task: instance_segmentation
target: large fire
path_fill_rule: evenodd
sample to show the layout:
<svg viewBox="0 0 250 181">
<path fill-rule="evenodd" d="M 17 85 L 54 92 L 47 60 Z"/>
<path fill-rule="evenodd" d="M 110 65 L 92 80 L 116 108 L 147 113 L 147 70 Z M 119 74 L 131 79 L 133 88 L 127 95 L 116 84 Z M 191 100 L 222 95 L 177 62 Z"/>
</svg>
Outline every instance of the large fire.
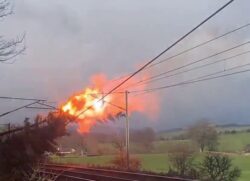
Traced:
<svg viewBox="0 0 250 181">
<path fill-rule="evenodd" d="M 70 97 L 67 102 L 61 105 L 61 110 L 66 113 L 72 116 L 77 117 L 77 122 L 79 125 L 79 132 L 87 132 L 98 122 L 104 122 L 108 120 L 112 117 L 116 117 L 122 113 L 124 113 L 125 103 L 125 89 L 128 84 L 111 94 L 110 94 L 100 101 L 104 94 L 104 92 L 109 90 L 120 82 L 115 82 L 107 80 L 105 75 L 100 74 L 92 77 L 90 86 L 75 94 Z M 156 96 L 153 94 L 140 96 L 129 96 L 129 115 L 133 112 L 140 112 L 152 117 L 157 113 L 158 109 L 157 105 L 158 105 Z M 134 84 L 137 80 L 132 80 L 129 84 Z M 145 86 L 141 86 L 140 90 L 145 88 Z"/>
</svg>

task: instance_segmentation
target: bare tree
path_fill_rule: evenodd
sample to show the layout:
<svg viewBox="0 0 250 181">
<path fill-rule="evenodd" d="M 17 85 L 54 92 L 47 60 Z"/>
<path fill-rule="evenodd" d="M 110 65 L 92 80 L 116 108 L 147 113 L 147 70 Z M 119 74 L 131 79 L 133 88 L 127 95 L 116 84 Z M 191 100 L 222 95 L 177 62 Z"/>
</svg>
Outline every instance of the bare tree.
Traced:
<svg viewBox="0 0 250 181">
<path fill-rule="evenodd" d="M 154 130 L 152 128 L 148 127 L 140 130 L 132 130 L 131 133 L 131 142 L 133 142 L 137 144 L 137 145 L 141 145 L 147 153 L 148 152 L 149 152 L 153 150 L 153 142 L 154 142 L 156 138 L 156 134 Z"/>
<path fill-rule="evenodd" d="M 6 0 L 1 0 L 0 3 L 0 18 L 2 18 L 11 14 L 12 14 L 13 11 L 12 10 L 10 2 Z"/>
<path fill-rule="evenodd" d="M 125 151 L 125 141 L 121 135 L 116 135 L 113 141 L 114 148 L 115 147 L 118 151 L 120 153 L 124 153 Z"/>
<path fill-rule="evenodd" d="M 10 62 L 8 61 L 14 58 L 20 54 L 25 50 L 25 46 L 23 45 L 22 45 L 24 41 L 25 35 L 22 36 L 11 40 L 6 40 L 2 37 L 4 36 L 0 36 L 0 62 L 3 63 L 14 63 L 14 61 Z M 12 14 L 13 10 L 11 3 L 7 0 L 0 0 L 0 18 L 3 18 L 11 14 Z"/>
<path fill-rule="evenodd" d="M 198 122 L 191 127 L 189 128 L 188 133 L 190 137 L 193 141 L 197 143 L 200 148 L 201 151 L 203 152 L 206 147 L 207 147 L 209 151 L 213 151 L 215 150 L 218 143 L 218 134 L 215 127 L 207 121 L 202 121 Z"/>
<path fill-rule="evenodd" d="M 125 141 L 121 135 L 116 135 L 116 136 L 113 142 L 114 147 L 118 150 L 118 155 L 115 156 L 111 161 L 112 164 L 118 169 L 119 169 L 123 170 L 127 168 L 126 150 L 125 149 Z M 130 156 L 129 160 L 130 166 L 130 170 L 136 171 L 140 170 L 141 166 L 141 160 L 138 158 L 134 156 Z"/>
<path fill-rule="evenodd" d="M 177 171 L 179 175 L 183 176 L 187 174 L 191 168 L 192 163 L 194 156 L 195 151 L 191 145 L 184 143 L 179 143 L 174 145 L 173 145 L 169 148 L 168 152 L 169 156 L 169 160 L 173 168 Z"/>
</svg>

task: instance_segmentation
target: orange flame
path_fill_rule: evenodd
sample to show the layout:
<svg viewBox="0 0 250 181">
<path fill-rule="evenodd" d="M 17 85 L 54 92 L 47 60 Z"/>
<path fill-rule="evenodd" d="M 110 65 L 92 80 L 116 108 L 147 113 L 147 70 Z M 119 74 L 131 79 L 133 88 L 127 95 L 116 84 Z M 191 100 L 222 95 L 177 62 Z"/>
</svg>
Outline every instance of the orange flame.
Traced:
<svg viewBox="0 0 250 181">
<path fill-rule="evenodd" d="M 103 96 L 103 92 L 108 91 L 120 82 L 115 82 L 107 80 L 106 76 L 102 74 L 98 74 L 91 78 L 91 82 L 92 86 L 89 87 L 80 92 L 75 94 L 68 99 L 68 101 L 61 106 L 61 110 L 66 113 L 72 116 L 78 116 L 77 121 L 79 125 L 79 132 L 87 132 L 99 121 L 104 122 L 110 118 L 110 116 L 115 117 L 120 113 L 124 112 L 125 104 L 125 97 L 124 93 L 125 89 L 128 84 L 119 88 L 119 92 L 115 92 L 107 96 L 103 100 L 99 101 Z M 129 96 L 129 115 L 133 112 L 140 112 L 152 117 L 158 112 L 158 104 L 157 97 L 153 94 L 142 96 Z M 133 84 L 138 80 L 133 80 L 128 83 Z M 145 88 L 145 86 L 141 86 L 140 90 Z M 80 113 L 85 112 L 82 114 Z"/>
</svg>

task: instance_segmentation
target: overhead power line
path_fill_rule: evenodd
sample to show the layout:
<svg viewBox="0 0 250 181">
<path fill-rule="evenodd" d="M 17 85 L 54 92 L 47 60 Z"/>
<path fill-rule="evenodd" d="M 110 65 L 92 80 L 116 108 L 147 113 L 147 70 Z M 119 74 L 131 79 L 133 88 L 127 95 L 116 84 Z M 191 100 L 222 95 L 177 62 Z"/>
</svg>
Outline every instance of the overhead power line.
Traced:
<svg viewBox="0 0 250 181">
<path fill-rule="evenodd" d="M 0 95 L 0 99 L 4 99 L 15 100 L 19 100 L 32 101 L 47 101 L 43 99 L 27 98 L 15 97 L 1 96 Z"/>
<path fill-rule="evenodd" d="M 123 111 L 126 110 L 126 109 L 122 107 L 112 103 L 113 102 L 105 101 L 104 100 L 105 103 L 110 104 L 110 105 L 115 107 Z"/>
<path fill-rule="evenodd" d="M 39 102 L 39 100 L 34 102 L 33 102 L 25 105 L 17 108 L 15 109 L 1 114 L 0 117 L 2 117 L 6 115 L 17 111 L 24 108 L 35 104 Z"/>
<path fill-rule="evenodd" d="M 171 77 L 187 72 L 201 68 L 211 65 L 228 60 L 236 57 L 244 55 L 248 53 L 250 53 L 250 51 L 246 51 L 229 57 L 221 59 L 217 61 L 206 64 L 199 66 L 173 74 L 169 75 L 168 74 L 175 71 L 188 67 L 191 65 L 198 63 L 211 58 L 219 55 L 224 53 L 235 49 L 250 43 L 250 42 L 246 42 L 246 43 L 241 44 L 231 48 L 216 53 L 208 56 L 204 58 L 198 60 L 187 64 L 173 69 L 167 71 L 150 77 L 139 81 L 132 84 L 126 87 L 127 88 L 140 86 L 148 83 L 151 82 L 157 81 L 162 79 Z"/>
<path fill-rule="evenodd" d="M 102 97 L 102 98 L 97 101 L 100 101 L 104 99 L 104 98 L 116 90 L 128 81 L 133 77 L 139 73 L 154 62 L 160 57 L 175 46 L 184 39 L 192 33 L 197 29 L 200 27 L 213 17 L 220 12 L 234 1 L 235 0 L 231 0 L 229 1 L 213 13 L 196 26 L 180 38 L 175 42 L 152 59 L 136 71 L 133 73 L 128 77 L 116 86 L 109 91 L 108 92 L 107 94 Z M 82 114 L 86 112 L 89 109 L 93 107 L 93 105 L 91 105 L 81 112 L 76 116 L 76 119 Z"/>
<path fill-rule="evenodd" d="M 51 106 L 51 105 L 40 102 L 36 103 L 43 106 L 47 106 L 46 107 L 51 109 L 60 110 L 54 106 Z"/>
<path fill-rule="evenodd" d="M 144 90 L 140 90 L 130 91 L 130 93 L 140 93 L 135 95 L 136 96 L 149 93 L 160 90 L 165 89 L 167 89 L 179 86 L 185 85 L 192 84 L 205 81 L 216 79 L 220 78 L 234 75 L 243 73 L 248 72 L 250 71 L 250 69 L 238 71 L 236 72 L 226 74 L 215 76 L 213 76 L 222 73 L 224 73 L 230 71 L 234 69 L 243 68 L 241 67 L 249 66 L 250 64 L 250 63 L 248 63 L 243 65 L 238 66 L 225 70 L 220 71 L 213 73 L 205 75 L 202 76 L 194 79 L 181 82 L 180 83 L 172 84 L 164 86 L 152 88 Z"/>
<path fill-rule="evenodd" d="M 123 111 L 126 109 L 113 103 L 109 101 L 107 101 L 103 99 L 102 101 L 110 105 L 119 109 Z M 90 94 L 92 97 L 97 98 L 96 95 L 97 94 Z M 125 94 L 125 92 L 122 93 Z"/>
<path fill-rule="evenodd" d="M 25 108 L 33 109 L 37 109 L 52 110 L 61 110 L 57 108 L 48 104 L 43 103 L 39 102 L 37 104 L 41 106 L 26 106 Z"/>
<path fill-rule="evenodd" d="M 20 100 L 29 101 L 36 101 L 31 103 L 30 103 L 17 108 L 10 111 L 8 111 L 4 113 L 3 112 L 0 116 L 1 117 L 5 116 L 9 114 L 25 108 L 36 109 L 54 109 L 58 110 L 59 109 L 55 107 L 44 103 L 47 100 L 39 99 L 28 98 L 12 97 L 2 97 L 4 96 L 0 97 L 0 99 Z M 35 104 L 37 104 L 42 105 L 47 107 L 41 107 L 31 106 Z"/>
<path fill-rule="evenodd" d="M 100 92 L 96 93 L 89 93 L 86 95 L 105 95 L 108 93 L 103 92 Z M 111 94 L 124 94 L 124 91 L 118 91 L 110 93 Z M 96 98 L 96 97 L 95 96 L 95 98 Z"/>
<path fill-rule="evenodd" d="M 54 108 L 45 107 L 41 107 L 33 106 L 27 106 L 24 108 L 33 109 L 41 109 L 44 110 L 42 109 L 46 110 L 50 110 Z"/>
<path fill-rule="evenodd" d="M 225 33 L 208 40 L 200 43 L 194 46 L 184 50 L 178 53 L 164 59 L 160 61 L 153 64 L 152 64 L 146 68 L 144 69 L 148 69 L 152 67 L 165 62 L 175 58 L 181 55 L 185 54 L 189 52 L 205 45 L 207 45 L 207 44 L 224 37 L 231 34 L 248 27 L 250 26 L 250 23 L 246 23 L 248 24 L 245 24 L 229 31 Z M 116 79 L 112 80 L 113 81 L 117 81 L 125 78 L 129 76 L 130 75 L 125 75 L 123 76 L 122 76 Z"/>
<path fill-rule="evenodd" d="M 152 64 L 151 66 L 148 66 L 148 68 L 152 67 L 167 61 L 177 57 L 188 52 L 197 48 L 205 45 L 219 39 L 228 35 L 235 32 L 247 27 L 250 25 L 250 23 L 248 23 L 238 28 L 232 30 L 228 32 L 216 37 L 209 40 L 201 43 L 195 46 L 185 50 L 174 55 L 165 59 L 155 63 L 156 64 Z"/>
<path fill-rule="evenodd" d="M 177 72 L 177 73 L 165 76 L 155 79 L 146 81 L 147 82 L 143 82 L 139 84 L 136 85 L 140 86 L 146 84 L 150 82 L 154 82 L 157 81 L 171 77 L 182 74 L 188 72 L 202 68 L 212 65 L 219 63 L 224 62 L 231 59 L 244 55 L 250 53 L 250 51 L 247 51 L 243 52 L 239 54 L 237 54 L 233 56 L 218 60 L 217 61 L 206 64 L 199 66 L 186 70 L 179 72 Z"/>
</svg>

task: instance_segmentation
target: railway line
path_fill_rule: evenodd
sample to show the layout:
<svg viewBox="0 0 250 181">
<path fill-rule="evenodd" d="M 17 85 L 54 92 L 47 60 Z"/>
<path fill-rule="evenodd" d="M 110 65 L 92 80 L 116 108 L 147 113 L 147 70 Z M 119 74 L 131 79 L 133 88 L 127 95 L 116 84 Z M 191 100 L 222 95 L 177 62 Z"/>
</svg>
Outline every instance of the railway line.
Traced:
<svg viewBox="0 0 250 181">
<path fill-rule="evenodd" d="M 193 181 L 195 180 L 180 178 L 174 177 L 170 177 L 157 175 L 141 173 L 114 170 L 94 168 L 83 167 L 77 166 L 62 165 L 48 164 L 44 164 L 41 171 L 44 174 L 48 174 L 57 176 L 57 181 Z"/>
</svg>

